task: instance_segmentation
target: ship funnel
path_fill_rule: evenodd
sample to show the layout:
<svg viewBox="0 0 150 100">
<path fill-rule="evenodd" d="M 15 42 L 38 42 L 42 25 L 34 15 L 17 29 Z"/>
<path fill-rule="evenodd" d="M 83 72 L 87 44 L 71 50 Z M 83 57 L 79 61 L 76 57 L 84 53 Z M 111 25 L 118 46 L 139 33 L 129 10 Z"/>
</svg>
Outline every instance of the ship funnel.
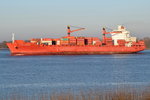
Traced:
<svg viewBox="0 0 150 100">
<path fill-rule="evenodd" d="M 126 28 L 124 26 L 120 25 L 118 25 L 118 30 L 124 30 Z"/>
</svg>

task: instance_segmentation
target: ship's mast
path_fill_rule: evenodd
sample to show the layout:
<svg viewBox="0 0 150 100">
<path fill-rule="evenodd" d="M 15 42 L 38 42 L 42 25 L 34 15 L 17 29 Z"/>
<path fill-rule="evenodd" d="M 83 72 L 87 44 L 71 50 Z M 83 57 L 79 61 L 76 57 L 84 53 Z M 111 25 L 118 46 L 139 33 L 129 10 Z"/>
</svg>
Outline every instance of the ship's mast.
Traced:
<svg viewBox="0 0 150 100">
<path fill-rule="evenodd" d="M 15 34 L 13 32 L 12 34 L 12 43 L 14 43 L 15 38 Z"/>
</svg>

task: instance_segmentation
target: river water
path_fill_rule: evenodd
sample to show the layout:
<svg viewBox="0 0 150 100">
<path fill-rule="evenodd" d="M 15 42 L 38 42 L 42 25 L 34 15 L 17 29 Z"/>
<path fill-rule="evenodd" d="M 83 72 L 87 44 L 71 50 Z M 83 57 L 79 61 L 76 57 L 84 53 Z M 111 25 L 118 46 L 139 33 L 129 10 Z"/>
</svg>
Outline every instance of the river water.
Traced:
<svg viewBox="0 0 150 100">
<path fill-rule="evenodd" d="M 123 86 L 127 85 L 137 87 L 150 85 L 150 50 L 146 50 L 141 52 L 137 54 L 124 54 L 102 55 L 80 55 L 64 56 L 60 55 L 42 56 L 10 56 L 9 50 L 0 50 L 0 92 L 1 92 L 0 96 L 8 95 L 15 92 L 24 94 L 29 95 L 33 94 L 37 94 L 41 92 L 46 92 L 50 93 L 53 91 L 65 91 L 67 90 L 78 91 L 86 89 L 98 89 L 96 88 L 105 89 L 115 87 Z"/>
</svg>

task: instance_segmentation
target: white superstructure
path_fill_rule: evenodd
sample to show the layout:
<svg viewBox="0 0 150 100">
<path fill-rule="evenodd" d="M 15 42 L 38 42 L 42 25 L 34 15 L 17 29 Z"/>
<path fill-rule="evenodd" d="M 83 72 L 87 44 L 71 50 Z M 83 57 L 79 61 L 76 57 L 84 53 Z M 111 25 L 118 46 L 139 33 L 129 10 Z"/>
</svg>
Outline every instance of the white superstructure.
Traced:
<svg viewBox="0 0 150 100">
<path fill-rule="evenodd" d="M 114 40 L 114 45 L 118 45 L 118 42 L 116 41 L 121 40 L 125 40 L 127 42 L 129 43 L 126 43 L 126 46 L 131 46 L 132 44 L 132 42 L 136 42 L 136 37 L 132 37 L 130 36 L 130 32 L 126 30 L 126 28 L 124 26 L 120 25 L 118 25 L 118 29 L 117 30 L 113 30 L 113 33 L 111 33 L 112 37 L 113 42 Z M 116 32 L 116 33 L 115 34 L 115 32 Z"/>
</svg>

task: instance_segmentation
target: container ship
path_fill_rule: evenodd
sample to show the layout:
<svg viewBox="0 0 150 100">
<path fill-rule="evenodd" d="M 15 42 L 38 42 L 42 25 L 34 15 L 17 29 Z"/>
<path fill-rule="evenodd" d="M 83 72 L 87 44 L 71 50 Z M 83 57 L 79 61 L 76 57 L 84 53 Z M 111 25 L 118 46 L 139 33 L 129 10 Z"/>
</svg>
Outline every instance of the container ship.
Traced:
<svg viewBox="0 0 150 100">
<path fill-rule="evenodd" d="M 108 54 L 125 54 L 136 53 L 144 50 L 145 48 L 145 46 L 144 41 L 140 40 L 137 40 L 136 37 L 132 37 L 131 38 L 129 30 L 128 32 L 125 27 L 119 24 L 118 29 L 107 32 L 105 27 L 102 30 L 102 39 L 101 39 L 97 37 L 79 37 L 71 36 L 71 33 L 82 30 L 86 29 L 84 28 L 78 28 L 73 30 L 72 31 L 71 26 L 67 26 L 67 29 L 68 35 L 64 37 L 58 38 L 34 38 L 30 40 L 27 42 L 23 40 L 14 40 L 14 35 L 11 43 L 7 43 L 8 48 L 9 47 L 11 54 L 12 55 L 89 55 Z M 110 34 L 109 37 L 105 35 Z"/>
</svg>

